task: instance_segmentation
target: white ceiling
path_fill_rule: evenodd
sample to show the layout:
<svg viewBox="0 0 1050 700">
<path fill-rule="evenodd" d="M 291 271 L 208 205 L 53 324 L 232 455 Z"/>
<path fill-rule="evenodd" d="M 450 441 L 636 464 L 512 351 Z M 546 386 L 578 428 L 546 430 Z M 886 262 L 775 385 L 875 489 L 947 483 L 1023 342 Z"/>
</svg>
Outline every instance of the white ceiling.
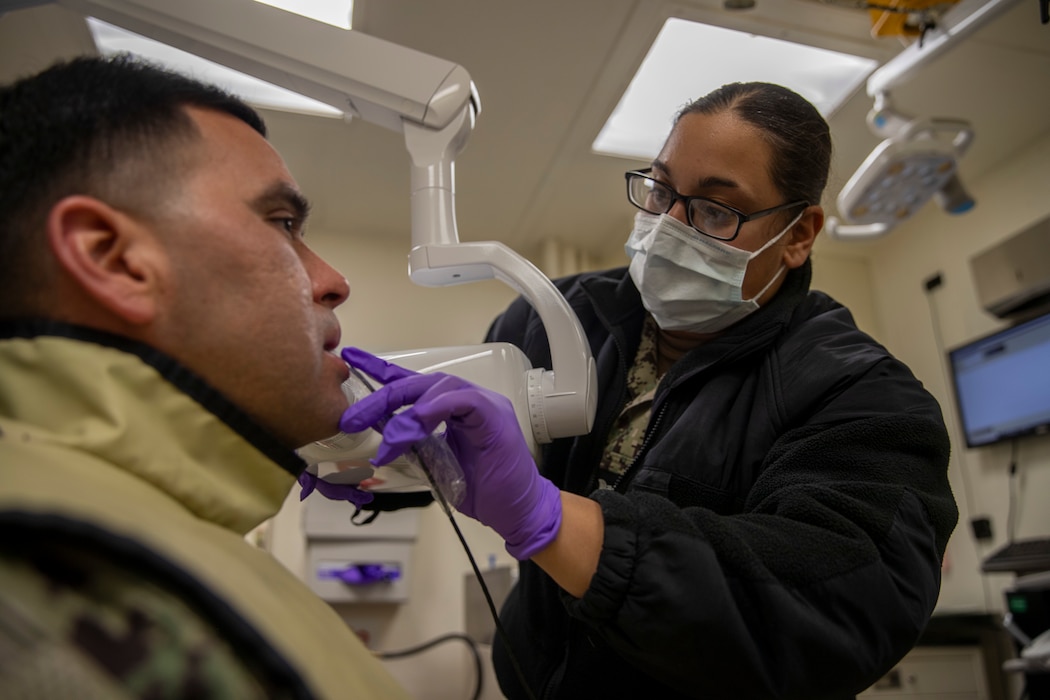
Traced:
<svg viewBox="0 0 1050 700">
<path fill-rule="evenodd" d="M 533 259 L 547 238 L 604 257 L 621 250 L 634 212 L 625 201 L 622 172 L 642 163 L 590 153 L 590 145 L 667 17 L 673 14 L 887 60 L 903 47 L 896 38 L 872 39 L 867 11 L 816 0 L 759 0 L 752 11 L 726 11 L 719 0 L 377 0 L 357 0 L 356 29 L 460 64 L 469 71 L 479 90 L 483 111 L 456 168 L 459 233 L 461 241 L 499 240 Z M 1039 0 L 1018 0 L 1013 6 L 942 57 L 925 66 L 905 84 L 893 90 L 895 107 L 907 114 L 968 119 L 977 137 L 961 164 L 962 177 L 980 201 L 980 191 L 970 184 L 1050 130 L 1050 26 L 1039 23 Z M 314 205 L 311 230 L 400 239 L 409 247 L 408 160 L 400 135 L 366 123 L 266 112 L 271 136 Z M 91 41 L 81 17 L 52 6 L 14 11 L 0 17 L 0 78 L 6 79 L 40 68 L 56 58 L 91 51 Z M 863 120 L 872 103 L 863 88 L 830 119 L 836 151 L 833 175 L 824 205 L 833 213 L 835 193 L 878 142 Z M 823 240 L 824 252 L 862 256 L 867 245 Z M 706 66 L 682 66 L 681 71 L 704 71 Z"/>
</svg>

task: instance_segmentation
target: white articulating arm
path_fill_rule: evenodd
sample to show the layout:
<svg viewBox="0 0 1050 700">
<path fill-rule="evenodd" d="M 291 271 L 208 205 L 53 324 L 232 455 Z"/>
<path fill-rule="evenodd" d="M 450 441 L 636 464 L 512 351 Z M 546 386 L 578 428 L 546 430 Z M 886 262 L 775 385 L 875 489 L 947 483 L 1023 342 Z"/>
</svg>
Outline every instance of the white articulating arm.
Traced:
<svg viewBox="0 0 1050 700">
<path fill-rule="evenodd" d="M 974 131 L 965 120 L 937 118 L 923 119 L 908 117 L 895 111 L 890 104 L 890 91 L 910 79 L 915 70 L 931 62 L 1018 1 L 1016 0 L 960 0 L 939 19 L 937 25 L 870 75 L 866 85 L 867 94 L 874 99 L 874 106 L 867 116 L 867 122 L 873 133 L 886 138 L 865 160 L 839 193 L 838 200 L 839 213 L 843 220 L 851 221 L 850 209 L 865 195 L 867 186 L 872 184 L 879 165 L 890 163 L 890 155 L 904 149 L 908 143 L 934 138 L 939 134 L 954 134 L 949 151 L 952 159 L 951 172 L 937 191 L 921 195 L 935 198 L 947 212 L 955 214 L 968 211 L 975 202 L 964 189 L 955 170 L 955 160 L 966 152 L 974 137 Z M 836 217 L 828 217 L 825 228 L 831 238 L 860 240 L 884 235 L 914 210 L 910 205 L 906 209 L 909 213 L 879 221 L 844 223 Z"/>
<path fill-rule="evenodd" d="M 941 17 L 936 26 L 928 30 L 923 36 L 921 41 L 915 41 L 870 75 L 865 86 L 869 97 L 876 98 L 910 79 L 912 72 L 923 64 L 927 64 L 1018 1 L 1016 0 L 961 0 Z"/>
<path fill-rule="evenodd" d="M 249 0 L 55 0 L 59 4 L 84 15 L 94 17 L 328 104 L 350 115 L 398 132 L 405 120 L 440 129 L 453 120 L 474 97 L 469 73 L 457 64 L 354 31 L 348 31 Z"/>
<path fill-rule="evenodd" d="M 590 352 L 579 351 L 589 346 L 575 315 L 562 295 L 537 268 L 501 243 L 488 241 L 453 245 L 422 245 L 414 247 L 410 254 L 410 273 L 413 280 L 422 285 L 446 285 L 495 278 L 503 281 L 526 296 L 540 315 L 549 339 L 553 371 L 533 370 L 529 378 L 528 387 L 534 434 L 541 444 L 555 438 L 583 434 L 590 431 L 596 406 L 596 368 Z"/>
<path fill-rule="evenodd" d="M 541 445 L 555 438 L 584 434 L 590 431 L 596 407 L 596 369 L 586 340 L 577 318 L 560 292 L 538 268 L 503 244 L 493 241 L 462 243 L 458 240 L 454 204 L 453 156 L 465 141 L 471 126 L 465 115 L 442 130 L 427 129 L 406 123 L 404 128 L 407 147 L 412 158 L 412 246 L 409 258 L 409 275 L 415 283 L 425 286 L 447 286 L 494 278 L 503 281 L 527 298 L 540 316 L 549 340 L 553 371 L 532 370 L 528 382 L 529 400 L 534 435 Z"/>
<path fill-rule="evenodd" d="M 576 316 L 551 281 L 523 257 L 497 242 L 460 244 L 456 228 L 454 198 L 454 160 L 465 144 L 481 106 L 469 73 L 457 64 L 354 31 L 340 29 L 249 0 L 51 0 L 74 11 L 126 29 L 333 106 L 348 115 L 403 133 L 412 162 L 411 193 L 412 228 L 411 277 L 416 283 L 433 286 L 455 284 L 494 277 L 508 283 L 532 303 L 542 318 L 551 344 L 553 371 L 533 370 L 529 377 L 534 428 L 541 443 L 553 437 L 582 434 L 590 430 L 596 405 L 596 379 L 593 359 Z M 0 0 L 0 11 L 48 3 L 44 0 Z"/>
</svg>

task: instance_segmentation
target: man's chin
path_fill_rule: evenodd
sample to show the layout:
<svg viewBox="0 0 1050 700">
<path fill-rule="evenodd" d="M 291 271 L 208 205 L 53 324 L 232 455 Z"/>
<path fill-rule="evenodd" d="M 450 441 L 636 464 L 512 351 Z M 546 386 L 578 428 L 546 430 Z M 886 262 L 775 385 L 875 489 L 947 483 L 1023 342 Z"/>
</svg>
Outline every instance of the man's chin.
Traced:
<svg viewBox="0 0 1050 700">
<path fill-rule="evenodd" d="M 325 441 L 338 436 L 341 432 L 338 424 L 338 420 L 329 423 L 325 423 L 326 427 L 322 429 L 321 428 L 303 433 L 301 439 L 305 436 L 305 441 L 301 442 L 297 449 L 319 442 Z"/>
</svg>

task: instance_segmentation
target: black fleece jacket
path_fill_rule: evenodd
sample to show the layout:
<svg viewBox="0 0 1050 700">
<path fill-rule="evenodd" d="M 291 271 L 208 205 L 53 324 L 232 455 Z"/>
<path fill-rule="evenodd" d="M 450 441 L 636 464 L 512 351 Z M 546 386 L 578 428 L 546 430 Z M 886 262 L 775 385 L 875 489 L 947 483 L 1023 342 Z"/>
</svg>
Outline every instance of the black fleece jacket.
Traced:
<svg viewBox="0 0 1050 700">
<path fill-rule="evenodd" d="M 938 404 L 903 363 L 856 327 L 848 310 L 824 294 L 809 291 L 810 262 L 788 274 L 780 291 L 769 304 L 681 358 L 660 382 L 642 452 L 614 490 L 596 490 L 596 470 L 610 428 L 625 399 L 627 371 L 638 347 L 645 310 L 625 268 L 576 276 L 556 282 L 580 320 L 597 363 L 599 395 L 595 428 L 589 435 L 558 440 L 546 447 L 541 469 L 559 488 L 594 498 L 602 507 L 606 530 L 598 570 L 582 599 L 571 598 L 530 561 L 521 564 L 520 579 L 500 613 L 513 653 L 537 698 L 834 698 L 850 698 L 879 678 L 914 645 L 933 611 L 939 590 L 941 558 L 958 513 L 947 479 L 949 443 Z M 487 340 L 511 342 L 524 350 L 535 367 L 552 365 L 543 323 L 528 303 L 519 299 L 492 325 Z M 493 656 L 501 688 L 510 699 L 525 698 L 505 645 L 497 638 Z"/>
</svg>

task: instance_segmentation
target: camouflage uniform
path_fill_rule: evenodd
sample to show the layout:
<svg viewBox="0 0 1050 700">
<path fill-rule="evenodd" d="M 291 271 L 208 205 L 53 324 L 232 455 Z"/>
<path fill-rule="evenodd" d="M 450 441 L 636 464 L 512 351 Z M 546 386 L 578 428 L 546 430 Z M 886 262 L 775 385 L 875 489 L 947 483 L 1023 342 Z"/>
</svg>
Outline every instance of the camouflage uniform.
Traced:
<svg viewBox="0 0 1050 700">
<path fill-rule="evenodd" d="M 640 344 L 627 375 L 627 400 L 613 426 L 600 463 L 599 488 L 612 489 L 617 480 L 632 462 L 642 446 L 659 378 L 657 350 L 657 326 L 651 317 L 647 315 L 643 328 Z"/>
<path fill-rule="evenodd" d="M 0 694 L 5 698 L 370 698 L 376 700 L 408 698 L 405 692 L 337 614 L 273 557 L 244 541 L 246 534 L 278 511 L 305 464 L 230 402 L 174 360 L 146 346 L 100 332 L 49 321 L 0 322 L 0 619 Z"/>
<path fill-rule="evenodd" d="M 237 700 L 279 697 L 279 688 L 264 686 L 265 681 L 254 677 L 214 628 L 162 585 L 141 581 L 92 552 L 75 550 L 60 542 L 50 542 L 32 548 L 4 546 L 0 558 L 0 687 L 9 700 L 37 698 L 207 698 Z"/>
</svg>

